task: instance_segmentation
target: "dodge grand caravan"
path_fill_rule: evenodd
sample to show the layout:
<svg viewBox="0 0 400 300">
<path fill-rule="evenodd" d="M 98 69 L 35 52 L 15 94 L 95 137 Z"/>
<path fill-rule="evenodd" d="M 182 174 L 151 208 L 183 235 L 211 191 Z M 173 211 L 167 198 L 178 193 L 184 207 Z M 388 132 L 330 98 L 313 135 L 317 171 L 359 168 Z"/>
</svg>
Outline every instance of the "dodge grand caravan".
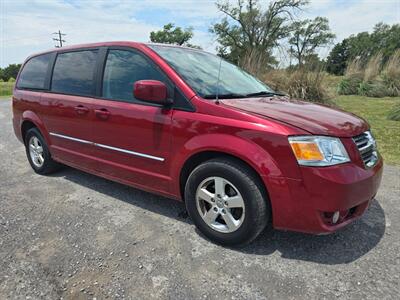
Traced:
<svg viewBox="0 0 400 300">
<path fill-rule="evenodd" d="M 35 173 L 46 174 L 55 171 L 60 163 L 125 184 L 185 202 L 188 212 L 194 223 L 205 236 L 215 242 L 227 245 L 241 244 L 252 241 L 266 227 L 320 234 L 330 233 L 345 226 L 363 214 L 375 196 L 381 180 L 383 163 L 377 150 L 375 141 L 368 124 L 357 116 L 332 108 L 292 99 L 278 93 L 244 71 L 214 55 L 202 51 L 175 46 L 126 42 L 110 42 L 75 46 L 51 50 L 29 57 L 22 66 L 13 95 L 13 125 L 16 136 L 25 145 L 27 157 Z"/>
</svg>

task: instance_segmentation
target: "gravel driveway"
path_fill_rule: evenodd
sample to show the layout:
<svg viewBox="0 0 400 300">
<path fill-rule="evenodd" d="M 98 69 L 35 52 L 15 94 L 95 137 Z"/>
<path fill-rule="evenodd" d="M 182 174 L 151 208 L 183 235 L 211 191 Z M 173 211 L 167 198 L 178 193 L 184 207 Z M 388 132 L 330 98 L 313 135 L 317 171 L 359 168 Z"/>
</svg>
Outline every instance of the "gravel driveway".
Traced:
<svg viewBox="0 0 400 300">
<path fill-rule="evenodd" d="M 340 232 L 327 236 L 314 236 L 290 232 L 268 231 L 251 245 L 237 249 L 229 249 L 212 244 L 199 234 L 187 216 L 183 204 L 102 179 L 67 167 L 55 175 L 45 177 L 34 174 L 27 162 L 23 147 L 13 135 L 11 123 L 11 104 L 9 100 L 0 100 L 0 299 L 46 299 L 129 298 L 133 299 L 156 298 L 184 299 L 203 298 L 209 299 L 322 298 L 398 299 L 400 288 L 400 168 L 386 165 L 382 185 L 376 200 L 363 217 Z"/>
</svg>

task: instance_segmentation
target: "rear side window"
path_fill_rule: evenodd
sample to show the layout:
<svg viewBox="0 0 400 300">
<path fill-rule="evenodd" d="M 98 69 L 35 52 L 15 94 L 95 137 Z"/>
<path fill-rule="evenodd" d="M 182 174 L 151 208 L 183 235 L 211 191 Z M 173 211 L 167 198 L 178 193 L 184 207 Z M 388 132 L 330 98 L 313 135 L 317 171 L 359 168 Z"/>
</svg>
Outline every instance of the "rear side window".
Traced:
<svg viewBox="0 0 400 300">
<path fill-rule="evenodd" d="M 50 53 L 31 58 L 24 66 L 19 77 L 17 84 L 17 88 L 36 89 L 45 89 L 45 85 L 48 66 L 51 57 Z"/>
<path fill-rule="evenodd" d="M 94 73 L 96 65 L 97 50 L 87 50 L 83 51 L 63 53 L 58 54 L 57 57 L 53 72 L 51 88 L 52 91 L 60 93 L 78 95 L 92 95 L 94 92 Z"/>
<path fill-rule="evenodd" d="M 102 94 L 105 98 L 118 100 L 122 100 L 130 102 L 137 101 L 133 96 L 133 86 L 135 81 L 149 79 L 162 81 L 170 88 L 169 82 L 164 74 L 149 60 L 142 55 L 136 52 L 125 50 L 109 50 L 106 62 L 103 79 L 103 87 Z"/>
</svg>

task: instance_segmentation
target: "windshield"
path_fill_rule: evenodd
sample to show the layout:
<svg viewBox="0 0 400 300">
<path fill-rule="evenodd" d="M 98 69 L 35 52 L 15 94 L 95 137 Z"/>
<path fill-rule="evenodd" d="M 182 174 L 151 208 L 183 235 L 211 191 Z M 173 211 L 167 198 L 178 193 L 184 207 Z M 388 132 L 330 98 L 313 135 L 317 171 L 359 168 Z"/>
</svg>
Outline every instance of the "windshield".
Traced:
<svg viewBox="0 0 400 300">
<path fill-rule="evenodd" d="M 250 96 L 275 94 L 273 90 L 254 77 L 244 71 L 238 67 L 226 61 L 215 55 L 206 52 L 184 48 L 156 45 L 148 45 L 169 63 L 172 68 L 188 83 L 197 94 L 204 98 L 214 99 L 217 92 L 220 98 L 250 97 Z M 221 63 L 221 69 L 218 89 L 217 87 L 218 75 L 218 71 Z"/>
</svg>

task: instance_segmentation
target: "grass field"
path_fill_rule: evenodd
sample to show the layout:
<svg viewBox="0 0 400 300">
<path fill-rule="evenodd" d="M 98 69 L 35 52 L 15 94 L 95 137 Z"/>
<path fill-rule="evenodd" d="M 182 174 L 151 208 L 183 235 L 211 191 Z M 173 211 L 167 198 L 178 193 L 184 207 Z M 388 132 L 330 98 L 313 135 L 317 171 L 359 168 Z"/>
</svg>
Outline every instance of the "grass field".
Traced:
<svg viewBox="0 0 400 300">
<path fill-rule="evenodd" d="M 0 96 L 8 96 L 12 94 L 12 90 L 13 90 L 14 83 L 10 82 L 0 82 Z"/>
<path fill-rule="evenodd" d="M 378 148 L 385 161 L 385 163 L 390 164 L 400 165 L 400 122 L 388 120 L 387 117 L 388 112 L 396 103 L 400 103 L 400 97 L 386 98 L 372 98 L 360 96 L 339 96 L 334 101 L 340 108 L 353 113 L 367 120 L 371 127 L 378 144 Z"/>
</svg>

